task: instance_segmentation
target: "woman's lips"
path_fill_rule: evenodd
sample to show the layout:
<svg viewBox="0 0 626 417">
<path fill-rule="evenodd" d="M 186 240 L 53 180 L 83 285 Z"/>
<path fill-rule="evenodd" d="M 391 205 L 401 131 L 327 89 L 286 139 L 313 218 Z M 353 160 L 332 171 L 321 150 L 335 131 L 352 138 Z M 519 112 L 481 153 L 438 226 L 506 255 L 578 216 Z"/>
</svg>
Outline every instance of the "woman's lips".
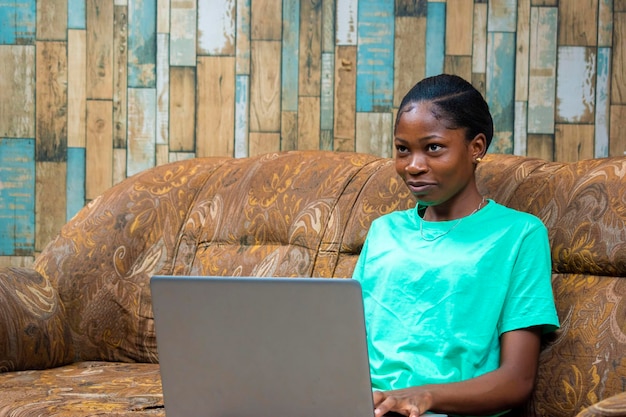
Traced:
<svg viewBox="0 0 626 417">
<path fill-rule="evenodd" d="M 415 194 L 421 194 L 426 193 L 436 186 L 435 185 L 434 183 L 418 182 L 407 182 L 407 185 L 412 193 Z"/>
</svg>

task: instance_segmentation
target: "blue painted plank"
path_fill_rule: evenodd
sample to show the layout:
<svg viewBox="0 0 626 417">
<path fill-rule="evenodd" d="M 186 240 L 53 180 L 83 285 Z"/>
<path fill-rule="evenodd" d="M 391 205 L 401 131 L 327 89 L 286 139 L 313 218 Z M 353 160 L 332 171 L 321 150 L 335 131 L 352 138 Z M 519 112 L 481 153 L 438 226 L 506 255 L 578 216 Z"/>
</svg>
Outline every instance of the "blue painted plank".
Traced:
<svg viewBox="0 0 626 417">
<path fill-rule="evenodd" d="M 9 0 L 0 2 L 0 44 L 8 44 L 12 45 L 19 44 L 34 44 L 36 33 L 36 0 Z"/>
<path fill-rule="evenodd" d="M 425 77 L 437 75 L 443 73 L 444 69 L 445 50 L 446 14 L 446 3 L 433 2 L 429 2 L 427 8 L 426 39 L 426 60 Z"/>
<path fill-rule="evenodd" d="M 128 0 L 128 88 L 152 88 L 156 87 L 157 34 L 156 27 L 157 19 L 156 21 L 157 13 L 156 0 Z"/>
<path fill-rule="evenodd" d="M 248 157 L 248 142 L 249 120 L 248 114 L 249 104 L 249 75 L 237 75 L 236 78 L 235 105 L 235 137 L 234 156 L 238 158 Z"/>
<path fill-rule="evenodd" d="M 513 139 L 515 112 L 515 81 L 514 77 L 515 71 L 515 34 L 510 32 L 489 32 L 488 37 L 487 66 L 486 73 L 486 98 L 492 114 L 494 123 L 494 137 L 489 150 L 495 153 L 513 153 Z"/>
<path fill-rule="evenodd" d="M 391 110 L 393 97 L 393 76 L 394 42 L 395 21 L 394 14 L 394 2 L 390 1 L 383 2 L 376 0 L 360 0 L 358 11 L 357 75 L 356 79 L 357 91 L 357 112 L 383 112 Z"/>
<path fill-rule="evenodd" d="M 283 31 L 282 54 L 282 111 L 297 111 L 298 107 L 298 89 L 299 73 L 298 50 L 299 46 L 300 18 L 300 0 L 283 0 Z"/>
<path fill-rule="evenodd" d="M 597 51 L 597 67 L 595 115 L 595 142 L 594 157 L 599 158 L 609 156 L 609 128 L 610 102 L 609 98 L 610 92 L 610 82 L 611 48 L 601 47 Z"/>
<path fill-rule="evenodd" d="M 86 159 L 85 148 L 81 147 L 68 147 L 67 152 L 67 169 L 66 192 L 67 199 L 66 204 L 66 221 L 69 221 L 77 212 L 83 208 L 85 203 L 86 169 Z"/>
<path fill-rule="evenodd" d="M 156 88 L 152 89 L 140 88 L 128 89 L 128 135 L 127 158 L 127 167 L 126 171 L 128 177 L 155 166 L 156 162 Z"/>
<path fill-rule="evenodd" d="M 0 139 L 0 256 L 16 256 L 33 255 L 35 244 L 35 139 Z"/>
<path fill-rule="evenodd" d="M 68 29 L 86 29 L 86 11 L 85 0 L 68 0 Z"/>
</svg>

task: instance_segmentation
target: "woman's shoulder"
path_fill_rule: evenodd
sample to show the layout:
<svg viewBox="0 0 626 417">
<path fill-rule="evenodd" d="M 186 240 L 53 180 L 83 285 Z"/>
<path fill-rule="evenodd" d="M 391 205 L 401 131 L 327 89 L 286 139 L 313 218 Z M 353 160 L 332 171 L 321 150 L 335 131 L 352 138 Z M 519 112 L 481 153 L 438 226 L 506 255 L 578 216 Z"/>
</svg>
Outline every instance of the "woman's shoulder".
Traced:
<svg viewBox="0 0 626 417">
<path fill-rule="evenodd" d="M 508 223 L 525 225 L 535 227 L 545 228 L 545 226 L 541 219 L 533 214 L 515 209 L 504 205 L 490 199 L 490 209 L 489 214 L 492 218 L 501 220 Z"/>
</svg>

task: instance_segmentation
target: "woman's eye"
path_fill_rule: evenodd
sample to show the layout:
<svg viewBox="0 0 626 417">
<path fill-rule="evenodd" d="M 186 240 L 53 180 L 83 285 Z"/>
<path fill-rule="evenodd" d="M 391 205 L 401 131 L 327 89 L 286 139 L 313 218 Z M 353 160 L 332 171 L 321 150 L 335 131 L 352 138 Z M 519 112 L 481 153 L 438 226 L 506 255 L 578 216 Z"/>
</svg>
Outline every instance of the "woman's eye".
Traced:
<svg viewBox="0 0 626 417">
<path fill-rule="evenodd" d="M 429 149 L 427 150 L 434 152 L 440 150 L 442 148 L 441 145 L 435 144 L 429 144 L 427 148 Z"/>
<path fill-rule="evenodd" d="M 397 145 L 396 148 L 396 150 L 400 153 L 404 153 L 408 150 L 405 146 L 401 145 Z"/>
</svg>

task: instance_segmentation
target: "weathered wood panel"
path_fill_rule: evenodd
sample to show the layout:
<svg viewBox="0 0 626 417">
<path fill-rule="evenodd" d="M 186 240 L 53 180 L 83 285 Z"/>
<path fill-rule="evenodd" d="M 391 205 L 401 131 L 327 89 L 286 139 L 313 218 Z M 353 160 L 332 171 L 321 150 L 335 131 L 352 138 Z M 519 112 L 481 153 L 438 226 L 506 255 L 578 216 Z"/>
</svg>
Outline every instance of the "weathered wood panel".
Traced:
<svg viewBox="0 0 626 417">
<path fill-rule="evenodd" d="M 298 72 L 298 92 L 299 96 L 319 97 L 320 93 L 321 73 L 321 42 L 322 16 L 321 1 L 317 0 L 304 0 L 300 2 L 300 34 L 299 39 L 298 58 L 299 67 Z"/>
<path fill-rule="evenodd" d="M 515 32 L 517 19 L 517 0 L 489 0 L 488 27 L 488 31 L 493 32 Z"/>
<path fill-rule="evenodd" d="M 170 69 L 169 64 L 169 34 L 157 33 L 157 57 L 156 80 L 157 107 L 156 120 L 156 144 L 169 145 L 169 108 L 170 102 L 169 97 L 170 82 L 169 73 Z"/>
<path fill-rule="evenodd" d="M 80 147 L 84 148 L 85 144 L 86 116 L 86 32 L 83 30 L 70 30 L 68 34 L 68 61 L 70 64 L 68 67 L 68 120 L 67 147 Z"/>
<path fill-rule="evenodd" d="M 270 41 L 252 41 L 251 71 L 250 82 L 250 130 L 258 132 L 280 132 L 280 106 L 281 100 L 280 96 L 281 86 L 280 62 L 281 50 L 281 46 L 280 42 Z"/>
<path fill-rule="evenodd" d="M 596 48 L 584 47 L 571 47 L 563 46 L 558 48 L 558 64 L 556 98 L 556 122 L 561 123 L 579 123 L 592 124 L 594 119 L 595 107 Z"/>
<path fill-rule="evenodd" d="M 530 15 L 531 13 L 530 0 L 518 0 L 517 17 L 516 47 L 515 92 L 515 101 L 528 101 L 529 75 L 530 31 Z"/>
<path fill-rule="evenodd" d="M 527 154 L 527 142 L 528 138 L 527 131 L 527 101 L 515 101 L 515 118 L 514 133 L 513 154 L 523 156 Z"/>
<path fill-rule="evenodd" d="M 84 147 L 68 147 L 67 154 L 67 172 L 66 195 L 67 204 L 66 209 L 66 221 L 69 221 L 79 210 L 83 208 L 85 204 L 86 160 Z"/>
<path fill-rule="evenodd" d="M 281 126 L 280 149 L 284 151 L 296 150 L 298 145 L 298 113 L 294 111 L 283 111 L 281 114 Z"/>
<path fill-rule="evenodd" d="M 66 222 L 66 162 L 54 162 L 40 161 L 36 162 L 35 175 L 36 179 L 35 194 L 35 217 L 37 220 L 35 228 L 35 251 L 40 252 L 44 249 L 45 245 L 55 237 Z"/>
<path fill-rule="evenodd" d="M 593 158 L 594 148 L 594 126 L 585 124 L 556 124 L 555 131 L 555 160 L 565 162 L 574 162 L 580 160 Z"/>
<path fill-rule="evenodd" d="M 298 125 L 298 145 L 297 149 L 310 150 L 320 149 L 320 101 L 319 97 L 306 97 L 302 96 L 299 98 Z"/>
<path fill-rule="evenodd" d="M 170 67 L 169 118 L 169 137 L 170 151 L 177 152 L 192 152 L 195 150 L 196 108 L 196 67 Z"/>
<path fill-rule="evenodd" d="M 391 111 L 393 100 L 393 69 L 394 51 L 393 47 L 394 25 L 394 2 L 380 2 L 373 0 L 360 0 L 358 12 L 358 37 L 359 41 L 357 47 L 357 111 L 364 112 L 378 112 Z"/>
<path fill-rule="evenodd" d="M 554 8 L 546 8 L 532 7 L 531 12 L 530 65 L 529 79 L 528 132 L 550 134 L 554 132 L 555 97 L 556 81 L 556 67 L 557 47 L 556 40 L 557 36 L 556 31 L 558 20 L 558 10 Z"/>
<path fill-rule="evenodd" d="M 195 1 L 183 0 L 170 0 L 170 65 L 175 66 L 195 66 L 196 62 L 196 54 L 197 32 L 195 29 L 197 26 L 197 4 Z"/>
<path fill-rule="evenodd" d="M 610 48 L 598 48 L 596 84 L 595 121 L 595 146 L 594 157 L 607 157 L 609 152 L 609 129 L 610 103 L 609 99 L 610 89 L 610 81 L 611 53 Z"/>
<path fill-rule="evenodd" d="M 249 138 L 250 138 L 249 150 L 250 156 L 254 156 L 263 154 L 271 152 L 275 152 L 280 150 L 280 133 L 256 132 L 250 132 Z"/>
<path fill-rule="evenodd" d="M 426 28 L 426 71 L 425 76 L 433 76 L 442 73 L 444 69 L 445 41 L 445 36 L 446 30 L 445 26 L 446 4 L 437 2 L 428 2 L 427 11 L 428 18 Z"/>
<path fill-rule="evenodd" d="M 514 115 L 514 94 L 515 84 L 514 80 L 515 60 L 515 34 L 508 32 L 489 32 L 488 37 L 488 43 L 486 83 L 487 101 L 493 116 L 494 128 L 494 136 L 489 150 L 496 153 L 512 153 L 513 147 Z"/>
<path fill-rule="evenodd" d="M 611 100 L 612 104 L 626 104 L 626 47 L 624 46 L 626 43 L 626 12 L 621 12 L 614 15 L 614 45 L 612 49 L 613 53 L 612 64 Z"/>
<path fill-rule="evenodd" d="M 598 32 L 598 0 L 560 0 L 558 6 L 559 15 L 558 36 L 558 42 L 559 46 L 594 46 L 597 44 Z"/>
<path fill-rule="evenodd" d="M 613 0 L 599 0 L 598 15 L 598 47 L 612 47 L 613 22 Z"/>
<path fill-rule="evenodd" d="M 422 17 L 402 16 L 395 19 L 394 83 L 393 106 L 398 108 L 401 101 L 404 96 L 416 82 L 424 78 L 425 74 L 426 60 L 424 44 L 418 41 L 425 39 L 426 33 L 426 19 Z"/>
<path fill-rule="evenodd" d="M 197 55 L 218 55 L 235 56 L 236 10 L 236 0 L 198 0 L 197 12 L 198 16 Z"/>
<path fill-rule="evenodd" d="M 36 0 L 14 0 L 9 4 L 0 6 L 0 21 L 2 24 L 0 27 L 0 45 L 21 45 L 34 44 L 36 37 L 36 32 L 37 26 L 36 15 L 37 9 L 36 4 Z"/>
<path fill-rule="evenodd" d="M 235 137 L 235 93 L 236 89 L 235 70 L 235 57 L 198 57 L 197 80 L 198 84 L 197 101 L 196 155 L 200 157 L 209 156 L 233 156 Z"/>
<path fill-rule="evenodd" d="M 283 24 L 282 59 L 281 94 L 281 106 L 283 112 L 297 112 L 298 108 L 299 80 L 299 60 L 300 32 L 300 0 L 285 0 L 283 6 L 283 11 L 284 15 Z"/>
<path fill-rule="evenodd" d="M 322 0 L 322 53 L 334 53 L 335 43 L 335 0 Z"/>
<path fill-rule="evenodd" d="M 337 0 L 336 13 L 336 46 L 342 46 L 357 45 L 358 8 L 358 0 Z"/>
<path fill-rule="evenodd" d="M 157 33 L 164 34 L 170 34 L 170 0 L 157 0 Z"/>
<path fill-rule="evenodd" d="M 444 72 L 450 74 L 458 75 L 466 80 L 471 81 L 472 79 L 472 60 L 471 56 L 447 55 L 444 61 Z"/>
<path fill-rule="evenodd" d="M 113 185 L 112 178 L 113 141 L 112 102 L 103 100 L 87 100 L 87 124 L 86 147 L 86 172 L 85 195 L 87 200 L 91 200 L 95 198 Z"/>
<path fill-rule="evenodd" d="M 68 8 L 68 29 L 86 29 L 86 9 L 85 0 L 67 0 Z"/>
<path fill-rule="evenodd" d="M 0 176 L 2 184 L 0 188 L 0 255 L 4 256 L 25 255 L 32 254 L 35 247 L 35 143 L 34 139 L 10 139 L 0 138 Z"/>
<path fill-rule="evenodd" d="M 356 123 L 356 71 L 357 59 L 356 46 L 338 46 L 336 50 L 335 63 L 335 69 L 334 128 L 334 149 L 338 151 L 354 151 L 355 147 Z"/>
<path fill-rule="evenodd" d="M 128 88 L 156 88 L 156 0 L 129 0 L 128 11 Z"/>
<path fill-rule="evenodd" d="M 114 185 L 119 183 L 124 180 L 127 176 L 127 152 L 126 148 L 114 148 L 112 155 L 112 184 Z"/>
<path fill-rule="evenodd" d="M 622 156 L 626 155 L 626 105 L 611 105 L 610 114 L 611 122 L 609 144 L 609 156 Z"/>
<path fill-rule="evenodd" d="M 249 75 L 250 71 L 250 57 L 251 11 L 251 0 L 236 0 L 237 15 L 236 20 L 236 74 Z"/>
<path fill-rule="evenodd" d="M 114 135 L 113 142 L 115 148 L 125 148 L 127 143 L 127 105 L 128 69 L 128 10 L 127 6 L 118 6 L 116 5 L 114 9 L 114 35 L 113 83 L 113 113 Z"/>
<path fill-rule="evenodd" d="M 87 32 L 87 55 L 86 59 L 87 69 L 86 81 L 87 99 L 96 99 L 111 100 L 113 96 L 113 54 L 114 6 L 111 1 L 93 0 L 86 0 L 86 15 L 88 31 Z"/>
<path fill-rule="evenodd" d="M 333 135 L 332 133 L 334 121 L 334 89 L 333 85 L 334 73 L 334 54 L 330 53 L 322 53 L 321 85 L 320 102 L 320 129 L 324 139 L 320 139 L 320 145 L 322 149 L 333 150 Z"/>
<path fill-rule="evenodd" d="M 474 0 L 447 0 L 446 27 L 446 32 L 445 55 L 451 55 L 472 56 L 472 45 L 473 37 L 467 35 L 473 32 Z M 492 0 L 492 4 L 495 2 Z"/>
<path fill-rule="evenodd" d="M 155 130 L 156 120 L 156 89 L 140 88 L 129 88 L 128 93 L 128 142 L 126 158 L 127 160 L 127 170 L 126 175 L 130 176 L 155 166 L 156 149 L 156 134 Z"/>
<path fill-rule="evenodd" d="M 427 0 L 395 0 L 395 13 L 396 17 L 426 17 L 427 7 Z"/>
<path fill-rule="evenodd" d="M 554 135 L 548 134 L 528 134 L 527 156 L 532 157 L 541 158 L 550 161 L 554 161 Z"/>
<path fill-rule="evenodd" d="M 473 47 L 472 52 L 472 72 L 476 74 L 480 73 L 483 74 L 486 72 L 487 36 L 487 25 L 488 5 L 485 3 L 474 3 L 474 11 L 472 39 L 472 43 Z"/>
<path fill-rule="evenodd" d="M 392 117 L 392 113 L 369 113 L 357 112 L 356 121 L 356 151 L 378 155 L 385 157 L 392 157 L 392 128 L 393 124 Z"/>
<path fill-rule="evenodd" d="M 35 134 L 35 75 L 36 71 L 35 62 L 35 47 L 27 45 L 22 46 L 0 45 L 0 94 L 0 137 L 25 138 L 34 138 Z"/>
<path fill-rule="evenodd" d="M 248 156 L 248 143 L 249 121 L 249 109 L 248 105 L 250 100 L 249 91 L 249 75 L 237 75 L 236 78 L 235 105 L 235 133 L 234 156 L 239 158 Z"/>
<path fill-rule="evenodd" d="M 50 42 L 37 42 L 36 85 L 35 97 L 36 115 L 36 161 L 52 161 L 57 162 L 66 161 L 67 137 L 67 99 L 67 42 Z"/>
<path fill-rule="evenodd" d="M 37 32 L 36 36 L 38 41 L 67 41 L 68 0 L 38 0 L 37 5 L 36 17 L 37 23 Z"/>
<path fill-rule="evenodd" d="M 255 0 L 251 2 L 251 40 L 281 41 L 282 15 L 282 0 Z"/>
</svg>

